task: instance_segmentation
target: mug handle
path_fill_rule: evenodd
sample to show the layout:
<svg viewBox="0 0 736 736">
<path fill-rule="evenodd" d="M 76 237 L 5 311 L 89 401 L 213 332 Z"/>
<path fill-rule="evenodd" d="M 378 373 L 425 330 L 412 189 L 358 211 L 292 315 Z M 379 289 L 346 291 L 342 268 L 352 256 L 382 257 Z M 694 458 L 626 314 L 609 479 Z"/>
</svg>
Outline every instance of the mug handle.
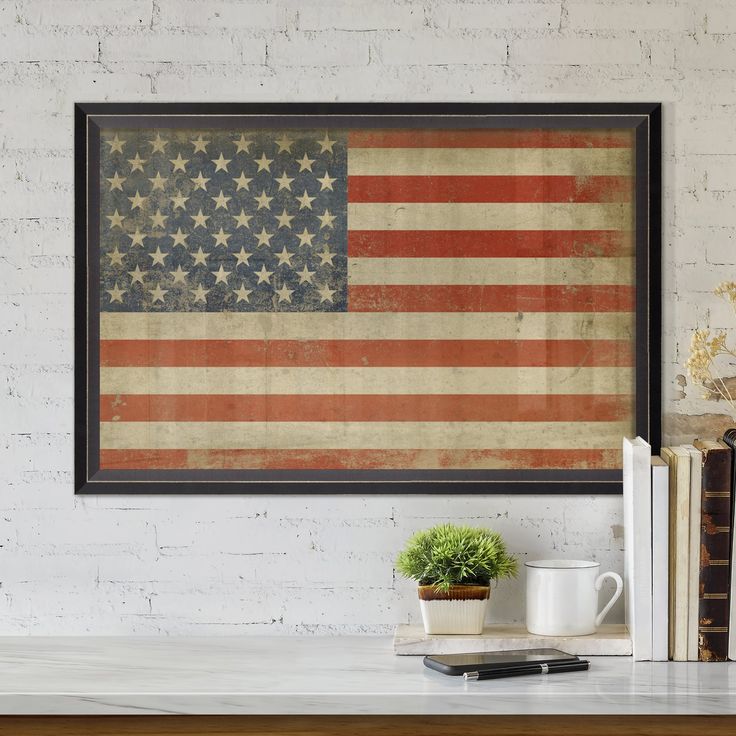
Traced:
<svg viewBox="0 0 736 736">
<path fill-rule="evenodd" d="M 606 615 L 620 596 L 623 590 L 623 582 L 620 576 L 616 572 L 608 571 L 610 572 L 605 572 L 598 576 L 595 582 L 595 589 L 600 592 L 603 582 L 607 578 L 612 578 L 616 583 L 616 590 L 610 600 L 597 616 L 595 620 L 595 624 L 596 628 L 600 626 Z"/>
</svg>

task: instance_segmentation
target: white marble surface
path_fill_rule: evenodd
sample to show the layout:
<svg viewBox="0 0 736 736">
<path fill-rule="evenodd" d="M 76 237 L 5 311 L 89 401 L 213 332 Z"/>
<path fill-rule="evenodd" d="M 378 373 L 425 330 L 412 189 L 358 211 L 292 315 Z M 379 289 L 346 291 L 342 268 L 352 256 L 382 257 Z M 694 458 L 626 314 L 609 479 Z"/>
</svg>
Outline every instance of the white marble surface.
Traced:
<svg viewBox="0 0 736 736">
<path fill-rule="evenodd" d="M 469 683 L 460 678 L 443 676 L 424 667 L 421 658 L 393 656 L 391 637 L 93 638 L 28 638 L 0 638 L 0 714 L 501 714 L 736 714 L 736 664 L 634 663 L 629 657 L 592 658 L 590 671 Z"/>
<path fill-rule="evenodd" d="M 486 626 L 480 635 L 427 635 L 422 625 L 401 624 L 397 627 L 394 637 L 394 652 L 398 655 L 448 654 L 491 651 L 504 651 L 529 648 L 556 648 L 572 654 L 590 656 L 627 656 L 632 654 L 632 643 L 625 625 L 619 624 L 603 624 L 595 634 L 584 636 L 540 636 L 529 633 L 524 626 L 505 624 L 497 624 Z"/>
</svg>

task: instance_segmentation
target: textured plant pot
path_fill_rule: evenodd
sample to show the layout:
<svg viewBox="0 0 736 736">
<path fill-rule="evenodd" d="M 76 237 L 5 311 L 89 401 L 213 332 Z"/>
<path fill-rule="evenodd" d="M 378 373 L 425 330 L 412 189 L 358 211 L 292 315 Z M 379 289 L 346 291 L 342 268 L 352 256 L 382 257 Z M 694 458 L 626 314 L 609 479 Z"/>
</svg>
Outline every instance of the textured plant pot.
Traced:
<svg viewBox="0 0 736 736">
<path fill-rule="evenodd" d="M 430 634 L 478 634 L 482 633 L 490 592 L 490 586 L 463 585 L 451 586 L 448 591 L 438 591 L 433 585 L 419 585 L 418 592 L 425 633 Z"/>
</svg>

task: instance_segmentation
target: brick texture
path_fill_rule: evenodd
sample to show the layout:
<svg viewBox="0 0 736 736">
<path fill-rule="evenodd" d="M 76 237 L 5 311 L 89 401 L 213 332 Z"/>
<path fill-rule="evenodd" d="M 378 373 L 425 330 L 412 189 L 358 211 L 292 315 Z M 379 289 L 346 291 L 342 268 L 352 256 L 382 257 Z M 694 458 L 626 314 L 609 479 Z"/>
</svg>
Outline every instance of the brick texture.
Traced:
<svg viewBox="0 0 736 736">
<path fill-rule="evenodd" d="M 690 439 L 695 426 L 714 427 L 724 411 L 679 382 L 692 328 L 734 326 L 733 309 L 709 293 L 720 280 L 734 278 L 736 260 L 735 135 L 736 4 L 725 0 L 657 0 L 650 3 L 574 0 L 399 0 L 392 2 L 289 0 L 12 0 L 0 6 L 0 362 L 0 634 L 378 633 L 420 618 L 412 584 L 394 577 L 394 554 L 411 532 L 443 520 L 489 525 L 502 532 L 522 559 L 553 555 L 597 559 L 607 569 L 622 570 L 621 505 L 619 497 L 398 496 L 358 497 L 73 497 L 73 278 L 72 105 L 73 101 L 272 100 L 664 101 L 664 334 L 662 367 L 666 440 Z M 523 578 L 502 584 L 491 608 L 494 621 L 523 621 Z"/>
</svg>

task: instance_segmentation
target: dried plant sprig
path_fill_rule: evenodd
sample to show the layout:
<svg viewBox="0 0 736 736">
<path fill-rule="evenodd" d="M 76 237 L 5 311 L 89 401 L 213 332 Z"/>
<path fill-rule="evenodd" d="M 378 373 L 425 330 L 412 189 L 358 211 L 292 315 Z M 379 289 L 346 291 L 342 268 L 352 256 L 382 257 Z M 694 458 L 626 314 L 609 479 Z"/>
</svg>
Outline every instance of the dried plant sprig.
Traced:
<svg viewBox="0 0 736 736">
<path fill-rule="evenodd" d="M 726 332 L 722 330 L 712 336 L 710 330 L 704 329 L 696 329 L 691 340 L 689 357 L 685 364 L 688 373 L 693 383 L 704 389 L 703 398 L 708 400 L 725 401 L 736 412 L 736 402 L 728 386 L 719 369 L 717 361 L 725 356 L 736 358 L 736 350 L 728 346 Z M 725 300 L 736 310 L 736 282 L 730 281 L 724 281 L 715 288 L 714 293 Z"/>
</svg>

